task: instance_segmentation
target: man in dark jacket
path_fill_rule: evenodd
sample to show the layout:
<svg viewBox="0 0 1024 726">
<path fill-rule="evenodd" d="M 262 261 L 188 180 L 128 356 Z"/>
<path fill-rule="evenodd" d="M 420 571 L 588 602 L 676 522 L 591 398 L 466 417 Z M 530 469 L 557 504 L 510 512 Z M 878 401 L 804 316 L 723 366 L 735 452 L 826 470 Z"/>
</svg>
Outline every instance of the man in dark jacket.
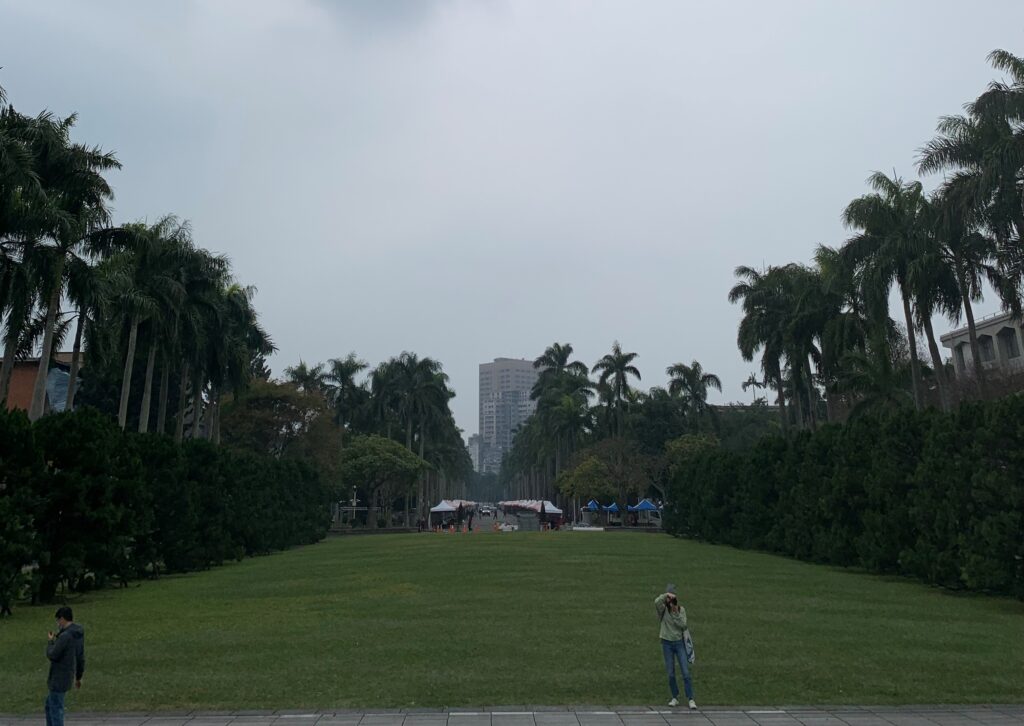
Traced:
<svg viewBox="0 0 1024 726">
<path fill-rule="evenodd" d="M 71 608 L 64 606 L 56 611 L 58 633 L 49 632 L 46 654 L 50 664 L 47 686 L 49 691 L 45 703 L 46 726 L 64 726 L 64 700 L 66 692 L 70 690 L 73 682 L 76 688 L 80 688 L 85 666 L 84 631 L 80 625 L 74 623 Z"/>
</svg>

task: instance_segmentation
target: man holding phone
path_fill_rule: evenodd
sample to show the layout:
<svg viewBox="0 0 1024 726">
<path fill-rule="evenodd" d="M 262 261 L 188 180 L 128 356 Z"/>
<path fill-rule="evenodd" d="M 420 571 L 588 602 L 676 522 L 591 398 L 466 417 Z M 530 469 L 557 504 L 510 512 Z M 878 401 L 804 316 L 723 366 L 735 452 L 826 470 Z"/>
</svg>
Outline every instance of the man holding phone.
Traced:
<svg viewBox="0 0 1024 726">
<path fill-rule="evenodd" d="M 687 620 L 685 610 L 678 601 L 675 584 L 667 584 L 665 592 L 655 599 L 655 605 L 660 621 L 660 635 L 666 672 L 672 697 L 669 706 L 677 706 L 679 692 L 675 672 L 675 663 L 677 660 L 683 677 L 685 694 L 688 700 L 690 709 L 696 709 L 691 677 L 688 666 L 688 657 L 685 644 L 685 638 L 688 634 Z"/>
<path fill-rule="evenodd" d="M 73 621 L 72 608 L 64 606 L 56 611 L 57 632 L 49 632 L 46 653 L 50 665 L 47 683 L 48 693 L 45 703 L 46 726 L 64 726 L 64 703 L 65 695 L 71 688 L 73 682 L 75 688 L 80 688 L 85 666 L 84 639 L 84 629 Z"/>
</svg>

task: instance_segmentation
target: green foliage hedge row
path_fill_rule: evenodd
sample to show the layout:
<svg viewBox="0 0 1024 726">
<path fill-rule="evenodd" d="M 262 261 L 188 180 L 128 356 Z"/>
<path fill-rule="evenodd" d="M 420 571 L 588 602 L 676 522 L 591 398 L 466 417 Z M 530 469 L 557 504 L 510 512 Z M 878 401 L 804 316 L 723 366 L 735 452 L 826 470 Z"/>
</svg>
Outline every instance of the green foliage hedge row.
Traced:
<svg viewBox="0 0 1024 726">
<path fill-rule="evenodd" d="M 699 452 L 677 468 L 668 497 L 666 528 L 675 535 L 774 552 L 810 561 L 863 568 L 873 572 L 906 575 L 949 588 L 978 590 L 1024 597 L 1024 396 L 994 402 L 965 404 L 955 413 L 895 411 L 798 435 L 788 440 L 772 435 L 742 454 L 718 449 Z"/>
<path fill-rule="evenodd" d="M 314 470 L 301 462 L 216 447 L 205 441 L 189 441 L 178 447 L 169 437 L 123 433 L 107 415 L 88 409 L 45 417 L 31 425 L 23 413 L 0 411 L 0 604 L 7 605 L 27 588 L 35 601 L 52 600 L 60 588 L 77 591 L 146 576 L 200 569 L 229 560 L 321 540 L 329 524 L 329 492 Z"/>
</svg>

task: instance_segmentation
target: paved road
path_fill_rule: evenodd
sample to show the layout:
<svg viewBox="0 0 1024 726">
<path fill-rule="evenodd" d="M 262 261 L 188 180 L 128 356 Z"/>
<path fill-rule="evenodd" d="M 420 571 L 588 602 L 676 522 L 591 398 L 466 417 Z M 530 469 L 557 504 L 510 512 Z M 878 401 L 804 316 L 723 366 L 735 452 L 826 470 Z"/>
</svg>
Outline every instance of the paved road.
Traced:
<svg viewBox="0 0 1024 726">
<path fill-rule="evenodd" d="M 68 713 L 66 720 L 71 726 L 474 726 L 1007 726 L 1024 723 L 1024 705 L 992 706 L 940 706 L 876 707 L 861 706 L 758 708 L 708 708 L 693 712 L 683 709 L 623 707 L 550 708 L 532 707 L 498 707 L 478 711 L 468 710 L 406 711 L 398 710 L 309 712 L 297 711 L 203 711 L 175 713 L 131 714 Z M 43 723 L 42 715 L 31 718 L 0 715 L 0 726 L 38 726 Z"/>
</svg>

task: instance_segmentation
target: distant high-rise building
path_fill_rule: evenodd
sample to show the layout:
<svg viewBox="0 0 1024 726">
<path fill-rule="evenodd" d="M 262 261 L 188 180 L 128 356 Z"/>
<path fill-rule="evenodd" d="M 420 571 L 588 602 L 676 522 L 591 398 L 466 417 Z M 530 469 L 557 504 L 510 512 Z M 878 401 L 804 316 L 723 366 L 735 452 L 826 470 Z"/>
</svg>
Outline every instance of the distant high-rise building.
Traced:
<svg viewBox="0 0 1024 726">
<path fill-rule="evenodd" d="M 530 399 L 530 392 L 539 374 L 532 362 L 524 359 L 496 358 L 493 362 L 479 365 L 479 400 L 480 472 L 498 472 L 503 455 L 510 450 L 515 432 L 535 410 L 536 402 Z"/>
<path fill-rule="evenodd" d="M 480 472 L 480 438 L 479 434 L 473 434 L 468 439 L 466 447 L 472 462 L 474 472 Z"/>
</svg>

